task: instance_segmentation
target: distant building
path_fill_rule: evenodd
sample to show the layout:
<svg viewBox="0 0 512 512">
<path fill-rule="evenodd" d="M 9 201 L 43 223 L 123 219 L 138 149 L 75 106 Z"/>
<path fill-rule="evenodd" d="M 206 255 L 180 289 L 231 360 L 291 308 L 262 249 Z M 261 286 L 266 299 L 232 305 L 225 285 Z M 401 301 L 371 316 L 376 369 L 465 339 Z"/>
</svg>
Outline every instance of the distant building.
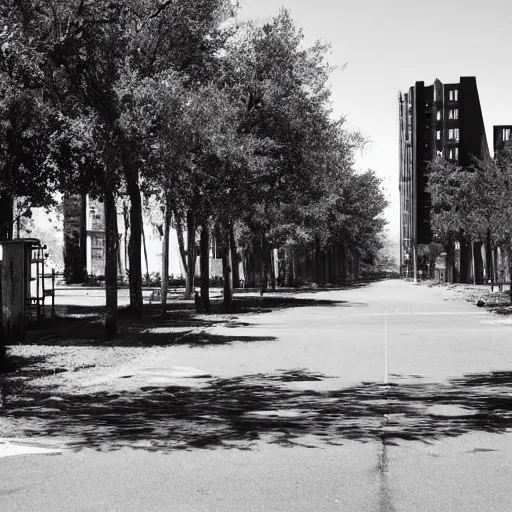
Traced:
<svg viewBox="0 0 512 512">
<path fill-rule="evenodd" d="M 74 195 L 69 195 L 64 198 L 63 204 L 64 216 L 64 249 L 63 253 L 65 278 L 68 283 L 84 283 L 89 276 L 100 276 L 104 275 L 105 259 L 105 246 L 104 205 L 100 200 L 93 199 L 88 196 Z M 161 236 L 157 229 L 148 222 L 144 222 L 145 241 L 147 252 L 149 272 L 161 272 L 161 257 L 162 247 Z M 128 266 L 128 242 L 123 213 L 118 211 L 117 219 L 119 239 L 118 270 L 121 277 L 126 278 L 126 270 Z M 170 250 L 169 273 L 176 277 L 184 276 L 184 272 L 179 251 L 176 231 L 171 228 L 170 239 Z M 146 274 L 146 264 L 143 250 L 141 257 L 143 273 Z"/>
<path fill-rule="evenodd" d="M 64 256 L 65 278 L 68 283 L 83 283 L 93 276 L 103 276 L 105 264 L 105 236 L 103 203 L 85 196 L 69 195 L 64 198 Z M 356 279 L 360 276 L 361 266 L 357 252 L 340 243 L 326 249 L 307 247 L 298 247 L 291 249 L 272 249 L 268 264 L 273 266 L 276 282 L 280 284 L 333 283 Z M 239 252 L 238 271 L 242 286 L 253 288 L 260 286 L 263 267 L 263 260 L 257 248 Z M 161 273 L 162 233 L 146 219 L 144 226 L 149 273 Z M 119 239 L 118 265 L 119 277 L 126 277 L 126 270 L 129 266 L 127 250 L 129 230 L 125 230 L 124 218 L 126 213 L 120 207 L 117 218 Z M 172 227 L 170 231 L 169 266 L 169 275 L 177 279 L 185 276 L 179 249 L 177 231 Z M 216 279 L 222 276 L 221 248 L 214 236 L 210 236 L 209 269 L 210 278 Z M 142 272 L 146 274 L 145 251 L 141 251 Z M 196 262 L 196 277 L 200 272 L 199 253 Z"/>
<path fill-rule="evenodd" d="M 84 283 L 92 276 L 104 276 L 105 262 L 105 229 L 104 206 L 102 201 L 85 196 L 75 194 L 65 196 L 63 201 L 64 223 L 64 248 L 63 252 L 65 280 L 69 283 Z M 148 220 L 144 218 L 144 235 L 143 239 L 146 245 L 146 255 L 141 251 L 141 261 L 143 274 L 150 273 L 161 273 L 162 235 Z M 119 237 L 118 270 L 120 277 L 127 278 L 126 270 L 129 266 L 128 255 L 128 247 L 129 229 L 125 231 L 125 216 L 119 208 L 117 219 Z M 182 278 L 185 274 L 179 249 L 177 231 L 172 226 L 170 230 L 169 265 L 169 275 L 175 278 Z M 210 253 L 210 277 L 214 278 L 222 275 L 221 249 L 212 235 Z M 196 275 L 199 275 L 199 249 L 196 261 Z M 243 271 L 241 267 L 239 273 L 243 280 Z M 145 259 L 147 254 L 147 268 Z"/>
<path fill-rule="evenodd" d="M 475 77 L 461 77 L 459 83 L 444 84 L 437 78 L 431 86 L 425 86 L 423 82 L 417 82 L 405 92 L 400 92 L 398 96 L 399 106 L 399 177 L 400 199 L 400 260 L 403 276 L 412 276 L 418 244 L 429 244 L 433 238 L 430 219 L 430 197 L 426 190 L 428 163 L 438 157 L 458 163 L 462 166 L 471 165 L 473 156 L 481 158 L 489 154 L 483 119 Z"/>
<path fill-rule="evenodd" d="M 87 275 L 87 257 L 86 246 L 87 236 L 86 227 L 87 223 L 86 218 L 86 195 L 66 195 L 63 199 L 63 248 L 64 276 L 67 283 L 81 283 L 85 282 Z"/>
<path fill-rule="evenodd" d="M 496 153 L 504 143 L 510 142 L 512 139 L 511 135 L 512 131 L 512 125 L 493 125 L 493 145 L 494 153 Z"/>
</svg>

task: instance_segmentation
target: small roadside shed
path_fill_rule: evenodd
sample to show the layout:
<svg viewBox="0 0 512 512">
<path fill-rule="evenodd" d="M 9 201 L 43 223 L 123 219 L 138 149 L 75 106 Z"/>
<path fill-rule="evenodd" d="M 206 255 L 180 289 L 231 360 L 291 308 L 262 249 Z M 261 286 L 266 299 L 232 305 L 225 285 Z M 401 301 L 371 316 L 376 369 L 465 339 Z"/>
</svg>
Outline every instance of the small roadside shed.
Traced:
<svg viewBox="0 0 512 512">
<path fill-rule="evenodd" d="M 23 341 L 25 337 L 26 327 L 26 314 L 31 302 L 30 287 L 32 278 L 31 274 L 32 254 L 33 249 L 41 247 L 39 239 L 26 238 L 0 242 L 2 250 L 1 275 L 1 286 L 0 290 L 2 313 L 2 337 L 5 344 Z"/>
</svg>

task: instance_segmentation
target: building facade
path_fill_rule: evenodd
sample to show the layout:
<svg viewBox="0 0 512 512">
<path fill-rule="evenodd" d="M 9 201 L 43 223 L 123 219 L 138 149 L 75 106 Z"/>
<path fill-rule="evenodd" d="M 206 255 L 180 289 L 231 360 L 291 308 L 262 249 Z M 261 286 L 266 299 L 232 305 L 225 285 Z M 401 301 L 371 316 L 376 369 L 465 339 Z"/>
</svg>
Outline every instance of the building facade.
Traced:
<svg viewBox="0 0 512 512">
<path fill-rule="evenodd" d="M 63 200 L 64 234 L 64 248 L 63 252 L 65 281 L 69 283 L 84 283 L 91 278 L 104 275 L 106 243 L 105 229 L 104 206 L 102 201 L 85 196 L 75 194 L 65 196 Z M 141 251 L 141 263 L 144 274 L 161 273 L 162 243 L 162 233 L 144 217 L 143 222 L 144 230 L 143 241 L 146 250 Z M 129 213 L 118 207 L 117 221 L 119 238 L 118 267 L 119 277 L 127 280 L 129 228 L 125 229 L 125 218 Z M 177 231 L 171 226 L 169 238 L 169 275 L 175 278 L 184 278 L 185 272 L 180 254 Z M 212 236 L 209 265 L 210 277 L 214 278 L 222 276 L 221 250 Z M 199 275 L 200 262 L 198 257 L 196 263 L 196 275 Z M 243 280 L 243 268 L 239 272 Z"/>
<path fill-rule="evenodd" d="M 501 148 L 505 143 L 509 143 L 512 139 L 511 135 L 512 133 L 512 125 L 493 125 L 493 146 L 494 154 L 501 149 Z"/>
<path fill-rule="evenodd" d="M 83 283 L 93 276 L 100 276 L 104 275 L 106 242 L 105 231 L 104 206 L 102 201 L 86 196 L 76 195 L 65 196 L 63 201 L 64 225 L 64 247 L 63 252 L 65 281 L 69 283 Z M 144 253 L 141 255 L 143 272 L 156 273 L 161 271 L 162 237 L 156 228 L 144 218 L 144 228 L 147 262 Z M 119 237 L 118 268 L 120 277 L 126 279 L 126 270 L 128 266 L 128 234 L 125 228 L 125 213 L 119 207 L 117 219 Z M 169 274 L 178 277 L 184 275 L 178 243 L 176 231 L 172 228 L 170 233 L 169 262 Z"/>
<path fill-rule="evenodd" d="M 482 158 L 489 154 L 483 119 L 475 77 L 461 77 L 458 83 L 444 84 L 437 78 L 432 85 L 425 86 L 424 82 L 418 81 L 405 92 L 400 92 L 398 96 L 399 110 L 399 179 L 400 201 L 400 260 L 402 275 L 406 277 L 413 276 L 415 271 L 418 245 L 431 243 L 434 237 L 431 229 L 430 214 L 431 201 L 427 191 L 428 163 L 439 157 L 466 166 L 471 165 L 474 157 Z"/>
</svg>

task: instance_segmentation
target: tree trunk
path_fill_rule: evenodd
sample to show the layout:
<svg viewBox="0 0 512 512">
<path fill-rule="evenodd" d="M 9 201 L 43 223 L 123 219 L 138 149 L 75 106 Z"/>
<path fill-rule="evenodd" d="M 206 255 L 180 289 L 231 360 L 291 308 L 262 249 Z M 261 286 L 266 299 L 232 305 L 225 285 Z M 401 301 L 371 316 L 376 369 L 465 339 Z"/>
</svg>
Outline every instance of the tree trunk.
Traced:
<svg viewBox="0 0 512 512">
<path fill-rule="evenodd" d="M 118 234 L 117 256 L 118 274 L 118 278 L 121 282 L 122 281 L 124 277 L 123 272 L 123 265 L 121 253 L 121 239 L 122 235 Z"/>
<path fill-rule="evenodd" d="M 446 282 L 453 284 L 454 282 L 454 269 L 455 265 L 454 250 L 454 240 L 452 235 L 450 235 L 448 241 L 446 248 Z"/>
<path fill-rule="evenodd" d="M 130 225 L 131 229 L 128 249 L 129 257 L 129 277 L 130 299 L 130 308 L 135 316 L 142 316 L 143 311 L 142 288 L 142 272 L 141 257 L 142 235 L 142 207 L 140 190 L 138 182 L 138 174 L 134 171 L 133 174 L 126 173 L 127 185 L 127 189 L 130 201 Z"/>
<path fill-rule="evenodd" d="M 260 238 L 261 242 L 260 243 L 260 252 L 261 266 L 260 289 L 260 295 L 263 295 L 267 288 L 268 274 L 268 266 L 267 249 L 268 249 L 265 235 L 261 235 Z"/>
<path fill-rule="evenodd" d="M 81 217 L 80 226 L 80 262 L 79 275 L 80 283 L 86 283 L 88 279 L 87 264 L 87 221 L 89 214 L 87 210 L 88 205 L 87 196 L 86 194 L 81 194 L 81 210 L 80 219 Z"/>
<path fill-rule="evenodd" d="M 471 239 L 471 256 L 472 264 L 473 280 L 473 284 L 476 285 L 477 278 L 476 277 L 476 270 L 475 257 L 475 253 L 474 240 L 472 236 Z"/>
<path fill-rule="evenodd" d="M 498 248 L 496 245 L 493 250 L 493 273 L 494 279 L 496 284 L 499 285 L 500 282 L 499 267 L 500 266 L 498 258 Z"/>
<path fill-rule="evenodd" d="M 176 226 L 177 236 L 180 254 L 180 255 L 186 278 L 187 278 L 188 274 L 187 254 L 185 248 L 183 226 L 182 219 L 175 210 L 174 214 Z"/>
<path fill-rule="evenodd" d="M 201 298 L 203 309 L 206 313 L 210 313 L 209 284 L 209 231 L 207 222 L 204 222 L 201 227 L 200 242 L 200 284 Z"/>
<path fill-rule="evenodd" d="M 284 284 L 286 287 L 290 287 L 292 283 L 291 275 L 292 273 L 292 259 L 291 250 L 288 246 L 286 249 L 285 247 L 285 269 Z"/>
<path fill-rule="evenodd" d="M 321 259 L 320 246 L 318 238 L 316 238 L 315 241 L 315 256 L 314 254 L 315 262 L 315 282 L 318 284 L 322 283 L 321 282 Z"/>
<path fill-rule="evenodd" d="M 276 290 L 276 283 L 275 262 L 275 258 L 274 249 L 271 248 L 269 252 L 269 256 L 270 276 L 272 292 Z"/>
<path fill-rule="evenodd" d="M 230 258 L 231 250 L 230 252 L 229 233 L 228 229 L 217 230 L 217 240 L 222 240 L 222 261 L 223 283 L 223 300 L 226 311 L 231 311 L 232 307 L 232 299 L 233 295 L 232 290 L 232 273 L 231 275 L 232 268 Z"/>
<path fill-rule="evenodd" d="M 116 312 L 117 314 L 117 250 L 118 238 L 116 216 L 116 208 L 114 194 L 109 184 L 107 184 L 104 199 L 106 245 L 105 260 L 105 276 L 106 298 L 105 331 L 105 339 L 110 340 L 116 335 L 117 331 Z"/>
<path fill-rule="evenodd" d="M 486 262 L 487 276 L 487 280 L 491 282 L 492 290 L 494 287 L 494 280 L 492 260 L 492 256 L 491 235 L 489 228 L 486 234 Z"/>
<path fill-rule="evenodd" d="M 241 258 L 242 268 L 244 279 L 243 287 L 245 288 L 249 287 L 248 284 L 248 270 L 247 251 L 243 250 L 241 254 Z M 240 284 L 242 285 L 241 281 Z"/>
<path fill-rule="evenodd" d="M 149 286 L 150 278 L 147 250 L 145 233 L 143 224 L 142 227 L 141 231 L 142 237 L 142 242 L 144 254 L 145 263 L 146 271 L 146 280 L 147 286 Z"/>
<path fill-rule="evenodd" d="M 508 247 L 508 257 L 509 271 L 510 291 L 510 299 L 512 302 L 512 250 L 510 244 Z"/>
<path fill-rule="evenodd" d="M 124 230 L 124 267 L 126 271 L 129 267 L 129 262 L 128 249 L 129 237 L 128 233 L 130 228 L 129 216 L 129 212 L 128 207 L 125 200 L 123 203 L 123 208 Z M 126 273 L 122 278 L 126 279 Z"/>
<path fill-rule="evenodd" d="M 187 214 L 187 272 L 186 285 L 185 298 L 189 299 L 192 297 L 194 290 L 195 266 L 196 258 L 196 247 L 195 240 L 196 232 L 195 219 L 193 214 L 190 210 Z"/>
<path fill-rule="evenodd" d="M 468 241 L 467 235 L 461 230 L 459 234 L 460 248 L 460 271 L 459 275 L 461 283 L 468 283 L 469 279 L 471 260 L 470 255 L 471 245 Z"/>
<path fill-rule="evenodd" d="M 5 194 L 0 194 L 0 240 L 12 240 L 13 236 L 13 198 L 11 195 L 3 193 Z"/>
<path fill-rule="evenodd" d="M 245 288 L 252 288 L 256 287 L 255 271 L 254 258 L 254 252 L 252 248 L 244 251 L 243 260 L 244 268 Z"/>
<path fill-rule="evenodd" d="M 4 369 L 6 362 L 6 334 L 3 327 L 3 317 L 4 315 L 2 309 L 0 308 L 0 373 Z M 3 281 L 2 272 L 2 263 L 0 263 L 0 306 L 2 305 L 2 279 Z M 0 388 L 0 392 L 3 392 L 2 388 Z"/>
<path fill-rule="evenodd" d="M 296 267 L 296 251 L 293 247 L 291 250 L 291 279 L 292 283 L 296 283 L 297 278 Z"/>
<path fill-rule="evenodd" d="M 171 211 L 169 203 L 166 201 L 164 216 L 163 234 L 162 243 L 162 258 L 161 281 L 161 293 L 162 315 L 165 316 L 168 287 L 169 273 L 169 237 L 170 233 Z"/>
<path fill-rule="evenodd" d="M 233 288 L 240 288 L 240 283 L 239 260 L 239 256 L 237 250 L 234 232 L 233 226 L 230 226 L 229 231 L 229 238 L 231 255 L 232 269 L 232 274 Z"/>
</svg>

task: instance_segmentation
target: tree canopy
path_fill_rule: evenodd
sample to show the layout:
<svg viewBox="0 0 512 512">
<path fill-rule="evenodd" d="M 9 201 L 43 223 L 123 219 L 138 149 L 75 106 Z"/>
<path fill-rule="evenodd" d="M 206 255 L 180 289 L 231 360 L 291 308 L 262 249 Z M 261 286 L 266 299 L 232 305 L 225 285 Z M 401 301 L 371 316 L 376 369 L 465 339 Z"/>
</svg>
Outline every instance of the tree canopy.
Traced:
<svg viewBox="0 0 512 512">
<path fill-rule="evenodd" d="M 201 226 L 203 236 L 212 228 L 223 247 L 247 249 L 259 244 L 264 261 L 272 248 L 304 245 L 325 249 L 341 242 L 361 258 L 372 259 L 380 245 L 386 201 L 374 171 L 355 172 L 354 156 L 364 139 L 346 128 L 344 119 L 335 119 L 331 110 L 329 46 L 320 42 L 306 47 L 303 34 L 286 10 L 264 23 L 232 23 L 235 9 L 229 0 L 194 0 L 187 2 L 151 0 L 60 0 L 21 2 L 7 0 L 0 8 L 0 197 L 25 197 L 32 206 L 51 204 L 55 192 L 89 194 L 104 200 L 107 226 L 107 290 L 115 290 L 117 235 L 115 200 L 126 196 L 129 204 L 129 266 L 130 302 L 135 312 L 142 312 L 141 271 L 142 196 L 160 204 L 168 225 L 170 211 L 179 227 L 185 221 L 189 240 L 188 265 L 193 273 L 196 230 Z"/>
</svg>

